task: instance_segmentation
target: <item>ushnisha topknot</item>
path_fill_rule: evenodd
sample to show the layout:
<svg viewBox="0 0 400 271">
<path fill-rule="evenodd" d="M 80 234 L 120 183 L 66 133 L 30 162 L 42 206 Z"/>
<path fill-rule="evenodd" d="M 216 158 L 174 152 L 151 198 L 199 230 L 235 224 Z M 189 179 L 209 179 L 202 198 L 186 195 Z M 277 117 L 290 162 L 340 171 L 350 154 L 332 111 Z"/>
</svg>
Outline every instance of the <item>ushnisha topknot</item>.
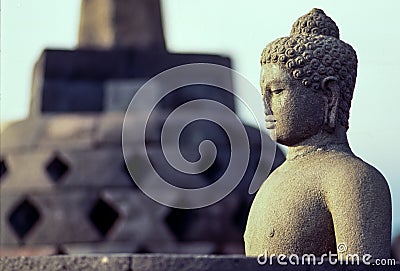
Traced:
<svg viewBox="0 0 400 271">
<path fill-rule="evenodd" d="M 302 16 L 296 20 L 292 26 L 292 29 L 290 35 L 318 35 L 331 36 L 339 39 L 339 30 L 335 22 L 320 9 L 314 8 L 307 14 Z"/>
<path fill-rule="evenodd" d="M 331 76 L 337 79 L 341 90 L 338 109 L 338 123 L 348 129 L 348 124 L 349 112 L 357 75 L 357 56 L 355 50 L 348 44 L 339 39 L 339 30 L 335 22 L 329 17 L 322 10 L 314 8 L 307 14 L 296 20 L 292 27 L 290 36 L 279 38 L 268 44 L 264 49 L 261 56 L 261 66 L 269 63 L 276 64 L 293 78 L 300 81 L 304 87 L 309 88 L 313 91 L 321 91 L 321 82 L 326 76 Z"/>
</svg>

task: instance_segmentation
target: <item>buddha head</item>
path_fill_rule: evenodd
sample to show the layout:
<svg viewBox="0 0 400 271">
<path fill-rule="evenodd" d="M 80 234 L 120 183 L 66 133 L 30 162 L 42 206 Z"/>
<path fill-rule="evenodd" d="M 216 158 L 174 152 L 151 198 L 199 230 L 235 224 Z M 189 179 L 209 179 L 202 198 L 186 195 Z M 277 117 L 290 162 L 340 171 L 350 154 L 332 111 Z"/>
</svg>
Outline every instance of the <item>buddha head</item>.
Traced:
<svg viewBox="0 0 400 271">
<path fill-rule="evenodd" d="M 339 30 L 334 21 L 319 9 L 313 9 L 307 14 L 301 17 L 293 24 L 290 36 L 279 38 L 270 43 L 264 48 L 261 58 L 261 78 L 260 82 L 266 111 L 266 118 L 267 128 L 274 129 L 277 142 L 288 146 L 295 145 L 319 133 L 334 133 L 338 128 L 346 132 L 348 125 L 349 111 L 357 74 L 357 58 L 356 53 L 350 45 L 339 39 Z"/>
</svg>

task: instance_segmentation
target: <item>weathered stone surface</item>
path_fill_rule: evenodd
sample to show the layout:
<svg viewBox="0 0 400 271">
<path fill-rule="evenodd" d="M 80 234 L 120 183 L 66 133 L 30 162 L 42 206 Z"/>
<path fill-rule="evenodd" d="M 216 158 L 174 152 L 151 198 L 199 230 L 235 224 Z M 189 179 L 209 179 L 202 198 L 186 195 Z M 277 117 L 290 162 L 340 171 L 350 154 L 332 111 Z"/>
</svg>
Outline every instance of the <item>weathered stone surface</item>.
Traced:
<svg viewBox="0 0 400 271">
<path fill-rule="evenodd" d="M 43 84 L 45 79 L 44 77 L 47 60 L 45 56 L 44 58 L 42 52 L 42 56 L 38 59 L 34 65 L 32 77 L 32 82 L 30 102 L 29 115 L 29 117 L 34 117 L 40 114 L 42 106 L 42 92 Z"/>
<path fill-rule="evenodd" d="M 194 84 L 192 85 L 184 86 L 176 89 L 167 94 L 160 103 L 161 108 L 168 111 L 173 110 L 186 103 L 190 101 L 195 101 L 201 99 L 206 99 L 219 102 L 220 103 L 227 106 L 228 108 L 233 109 L 234 107 L 233 100 L 227 100 L 227 97 L 233 95 L 227 91 L 217 87 L 203 84 Z M 212 110 L 215 111 L 215 105 L 212 103 L 195 103 L 190 106 L 190 109 L 202 111 Z M 229 90 L 233 89 L 232 83 L 230 78 L 225 78 L 222 75 L 221 78 L 212 78 L 213 82 L 218 83 L 224 86 Z M 211 80 L 211 78 L 203 78 L 205 79 Z M 201 78 L 199 74 L 199 78 Z"/>
<path fill-rule="evenodd" d="M 115 79 L 150 78 L 163 71 L 176 66 L 195 62 L 212 63 L 230 67 L 230 62 L 228 58 L 214 55 L 172 54 L 162 51 L 147 50 L 143 51 L 125 50 L 109 50 L 105 51 L 89 50 L 77 50 L 73 51 L 59 50 L 45 50 L 35 66 L 32 88 L 32 95 L 30 115 L 36 115 L 42 112 L 97 112 L 103 110 L 104 82 Z M 219 100 L 234 110 L 234 102 L 233 95 L 217 95 Z M 208 96 L 214 97 L 216 91 L 211 91 Z M 232 80 L 229 78 L 223 78 L 220 80 Z M 147 63 L 157 63 L 157 65 L 151 65 Z"/>
<path fill-rule="evenodd" d="M 125 112 L 114 112 L 100 115 L 97 124 L 95 134 L 95 138 L 97 146 L 115 146 L 120 147 L 122 143 L 122 129 L 125 129 L 125 143 L 129 145 L 131 148 L 135 148 L 139 144 L 143 144 L 142 140 L 143 136 L 140 134 L 146 126 L 149 132 L 145 134 L 145 139 L 146 143 L 159 142 L 161 126 L 162 124 L 157 117 L 153 118 L 150 120 L 146 119 L 143 113 L 134 114 L 134 117 L 129 117 L 127 121 L 124 122 L 125 118 Z"/>
<path fill-rule="evenodd" d="M 188 256 L 180 255 L 134 255 L 132 258 L 132 268 L 135 268 L 139 270 L 151 270 L 155 271 L 168 270 L 220 270 L 218 271 L 227 270 L 261 270 L 261 268 L 253 258 L 252 261 L 240 256 L 234 258 L 234 260 L 223 256 L 218 256 L 186 255 Z"/>
<path fill-rule="evenodd" d="M 106 241 L 101 242 L 96 242 L 82 243 L 84 242 L 77 243 L 65 244 L 60 247 L 61 251 L 66 254 L 71 255 L 94 254 L 118 253 L 130 253 L 138 251 L 138 246 L 135 242 L 129 241 L 118 242 Z"/>
<path fill-rule="evenodd" d="M 130 176 L 126 169 L 124 158 L 123 160 L 122 150 L 111 148 L 105 148 L 93 150 L 39 150 L 13 153 L 9 155 L 5 155 L 1 158 L 6 162 L 7 168 L 6 174 L 2 177 L 2 181 L 0 187 L 5 191 L 13 190 L 24 191 L 53 188 L 54 186 L 85 187 L 118 186 L 134 186 Z M 25 170 L 20 170 L 22 166 Z"/>
<path fill-rule="evenodd" d="M 122 130 L 125 114 L 121 112 L 111 112 L 107 114 L 100 114 L 96 125 L 95 134 L 94 134 L 96 145 L 101 146 L 121 146 L 122 142 Z M 135 136 L 134 142 L 137 137 Z M 134 125 L 132 127 L 134 130 Z"/>
<path fill-rule="evenodd" d="M 239 256 L 235 255 L 229 256 L 201 255 L 165 255 L 150 254 L 146 255 L 132 255 L 132 270 L 150 270 L 154 271 L 175 270 L 196 270 L 201 271 L 205 270 L 209 271 L 213 270 L 217 271 L 230 270 L 254 270 L 289 271 L 294 270 L 303 271 L 310 270 L 317 271 L 344 270 L 342 271 L 351 270 L 397 270 L 399 266 L 367 266 L 363 265 L 357 266 L 341 266 L 339 265 L 333 266 L 326 262 L 321 265 L 310 266 L 298 265 L 279 265 L 275 258 L 272 265 L 258 265 L 256 258 L 247 258 L 243 256 Z"/>
<path fill-rule="evenodd" d="M 128 155 L 127 163 L 134 176 L 138 177 L 136 180 L 146 185 L 146 177 L 153 178 L 156 174 L 163 178 L 167 182 L 178 187 L 189 188 L 197 188 L 206 186 L 219 178 L 225 170 L 229 160 L 229 153 L 225 150 L 220 150 L 217 157 L 221 162 L 217 161 L 213 163 L 215 167 L 211 167 L 200 174 L 187 174 L 174 168 L 165 157 L 164 153 L 167 153 L 171 157 L 176 158 L 178 154 L 174 148 L 166 146 L 162 149 L 157 146 L 149 146 L 146 148 L 147 154 L 137 153 L 132 152 L 132 155 Z M 185 146 L 180 148 L 181 151 L 185 158 L 192 161 L 199 158 L 198 147 L 190 146 Z M 148 164 L 147 159 L 151 162 L 151 168 L 140 166 L 142 164 Z"/>
<path fill-rule="evenodd" d="M 239 208 L 240 201 L 238 195 L 233 194 L 225 198 L 216 204 L 210 207 L 207 207 L 192 211 L 196 217 L 192 218 L 192 225 L 188 230 L 184 239 L 193 241 L 200 240 L 213 240 L 219 243 L 234 242 L 241 243 L 243 239 L 243 233 L 240 228 L 232 227 L 235 221 L 234 214 Z M 218 223 L 213 222 L 218 220 Z"/>
<path fill-rule="evenodd" d="M 91 149 L 94 145 L 94 129 L 97 116 L 93 115 L 63 114 L 61 115 L 46 116 L 42 119 L 45 123 L 42 131 L 42 135 L 39 143 L 41 148 L 46 148 L 50 147 L 56 149 Z"/>
<path fill-rule="evenodd" d="M 49 150 L 32 150 L 30 151 L 17 152 L 7 155 L 3 155 L 3 159 L 7 162 L 7 173 L 3 178 L 0 186 L 3 192 L 12 190 L 25 191 L 33 189 L 39 190 L 52 188 L 55 185 L 46 171 L 46 166 L 53 156 L 53 151 Z"/>
<path fill-rule="evenodd" d="M 0 267 L 5 268 L 1 270 L 15 270 L 25 271 L 29 270 L 34 271 L 54 271 L 69 270 L 102 271 L 114 270 L 123 271 L 127 271 L 131 270 L 131 260 L 129 256 L 120 255 L 118 256 L 105 255 L 103 256 L 64 256 L 42 257 L 31 257 L 9 258 L 5 257 L 0 259 Z"/>
<path fill-rule="evenodd" d="M 228 242 L 223 244 L 222 244 L 219 249 L 219 254 L 226 255 L 243 255 L 245 252 L 244 246 L 243 242 Z"/>
<path fill-rule="evenodd" d="M 103 110 L 103 101 L 104 91 L 102 81 L 78 80 L 62 80 L 48 80 L 44 81 L 43 86 L 42 104 L 41 111 L 44 112 L 98 112 Z"/>
<path fill-rule="evenodd" d="M 267 45 L 262 54 L 261 61 L 261 85 L 265 107 L 267 125 L 276 142 L 289 146 L 287 160 L 270 175 L 257 194 L 250 211 L 245 235 L 246 255 L 255 256 L 265 251 L 276 254 L 312 254 L 319 256 L 332 252 L 341 255 L 356 254 L 360 256 L 369 254 L 374 258 L 390 258 L 391 236 L 391 200 L 390 191 L 385 179 L 379 171 L 366 163 L 352 153 L 346 135 L 350 105 L 357 73 L 357 56 L 352 47 L 339 39 L 339 31 L 334 21 L 321 10 L 314 9 L 294 22 L 290 37 L 279 38 Z"/>
<path fill-rule="evenodd" d="M 53 245 L 42 245 L 38 246 L 33 246 L 29 247 L 19 246 L 1 246 L 0 249 L 0 257 L 12 257 L 17 255 L 26 257 L 29 256 L 44 256 L 55 255 L 59 252 L 58 251 L 57 247 Z"/>
<path fill-rule="evenodd" d="M 97 191 L 77 190 L 74 191 L 66 191 L 60 192 L 56 191 L 51 194 L 39 194 L 31 196 L 38 204 L 42 214 L 42 222 L 41 227 L 38 227 L 26 241 L 27 244 L 60 244 L 64 243 L 98 241 L 103 239 L 96 231 L 90 220 L 89 215 L 98 197 Z"/>
<path fill-rule="evenodd" d="M 144 247 L 142 249 L 147 253 L 166 253 L 171 254 L 169 253 L 178 254 L 214 254 L 217 249 L 217 245 L 213 242 L 195 242 L 179 242 L 159 244 L 150 242 Z M 135 253 L 143 253 L 143 251 L 135 251 Z"/>
<path fill-rule="evenodd" d="M 87 149 L 93 147 L 94 143 L 94 125 L 98 116 L 92 115 L 65 114 L 61 115 L 50 115 L 37 118 L 30 118 L 10 124 L 1 134 L 1 151 L 2 155 L 7 155 L 13 153 L 20 153 L 34 151 L 38 148 L 43 149 Z"/>
<path fill-rule="evenodd" d="M 1 133 L 0 142 L 1 146 L 0 151 L 3 156 L 7 153 L 33 149 L 38 145 L 44 126 L 44 122 L 40 119 L 28 118 L 28 119 L 17 121 L 8 125 Z"/>
<path fill-rule="evenodd" d="M 113 22 L 114 18 L 113 10 L 114 6 L 113 5 L 115 1 L 106 0 L 94 1 L 86 1 L 82 1 L 81 8 L 81 13 L 79 35 L 79 42 L 81 47 L 94 47 L 107 48 L 112 47 L 115 37 L 114 26 Z"/>
<path fill-rule="evenodd" d="M 43 66 L 39 66 L 40 72 L 37 76 L 41 76 L 45 80 L 75 80 L 84 79 L 90 81 L 101 81 L 113 79 L 150 78 L 161 72 L 179 65 L 199 62 L 208 63 L 212 63 L 230 67 L 231 63 L 229 58 L 223 56 L 198 54 L 177 54 L 151 50 L 140 51 L 130 50 L 84 50 L 80 49 L 71 51 L 67 50 L 54 50 L 46 49 L 39 59 L 43 61 Z M 157 63 L 157 65 L 150 65 L 147 63 Z M 227 78 L 223 78 L 220 80 L 227 80 Z"/>
<path fill-rule="evenodd" d="M 69 164 L 69 172 L 59 185 L 67 187 L 89 187 L 118 186 L 135 186 L 130 177 L 127 173 L 121 149 L 113 148 L 102 148 L 98 149 L 77 151 L 79 150 L 71 150 L 62 152 Z"/>
<path fill-rule="evenodd" d="M 120 218 L 112 230 L 108 234 L 106 239 L 112 242 L 131 240 L 138 247 L 144 247 L 152 243 L 159 245 L 173 243 L 175 240 L 164 224 L 164 218 L 169 211 L 167 207 L 160 205 L 149 198 L 140 191 L 136 190 L 118 189 L 110 189 L 102 192 L 101 197 L 108 203 L 113 205 L 119 212 Z"/>
<path fill-rule="evenodd" d="M 22 203 L 23 200 L 27 198 L 26 196 L 22 195 L 15 194 L 17 195 L 7 195 L 1 188 L 0 193 L 1 197 L 0 198 L 0 236 L 1 246 L 7 245 L 13 247 L 19 244 L 19 239 L 17 234 L 11 225 L 9 219 L 10 216 L 17 206 Z M 29 231 L 25 233 L 29 235 Z M 38 225 L 34 225 L 34 227 Z"/>
<path fill-rule="evenodd" d="M 388 271 L 392 271 L 399 270 L 400 264 L 388 266 L 370 265 L 332 265 L 326 262 L 320 265 L 279 265 L 275 258 L 271 265 L 259 265 L 256 258 L 245 257 L 238 255 L 221 256 L 211 255 L 188 255 L 166 254 L 117 254 L 111 255 L 105 254 L 101 255 L 52 256 L 48 257 L 4 257 L 0 258 L 0 264 L 1 270 L 38 271 L 55 271 L 59 270 L 72 271 L 85 270 L 89 271 L 108 270 L 122 271 L 126 270 L 157 271 L 184 271 L 188 270 L 193 271 L 255 271 L 259 270 L 284 271 L 339 271 L 359 271 L 363 270 Z"/>
<path fill-rule="evenodd" d="M 226 131 L 235 131 L 243 128 L 244 124 L 229 116 L 214 114 L 210 120 L 200 119 L 198 118 L 205 116 L 205 112 L 215 112 L 215 107 L 208 108 L 205 104 L 203 108 L 192 108 L 192 107 L 179 111 L 182 113 L 169 116 L 168 114 L 160 115 L 159 120 L 163 126 L 160 125 L 160 130 L 155 132 L 158 136 L 157 141 L 161 142 L 162 131 L 164 133 L 163 138 L 163 144 L 175 146 L 177 142 L 185 147 L 194 146 L 197 148 L 200 143 L 205 140 L 210 140 L 220 148 L 229 149 L 230 143 L 229 138 Z M 238 134 L 230 133 L 230 136 L 238 138 Z M 236 146 L 240 148 L 245 146 Z"/>
<path fill-rule="evenodd" d="M 15 129 L 7 132 L 7 148 L 2 148 L 2 157 L 7 169 L 1 184 L 2 199 L 1 227 L 1 241 L 10 249 L 20 244 L 22 249 L 36 248 L 55 245 L 55 253 L 155 252 L 204 253 L 221 253 L 222 247 L 240 245 L 243 226 L 237 226 L 237 220 L 243 221 L 243 210 L 251 197 L 247 194 L 240 194 L 247 199 L 243 201 L 235 197 L 220 206 L 213 206 L 196 214 L 192 221 L 186 221 L 186 216 L 178 211 L 161 206 L 137 190 L 126 170 L 121 151 L 121 131 L 124 112 L 132 96 L 141 84 L 158 73 L 179 65 L 197 62 L 219 64 L 230 68 L 230 58 L 213 55 L 185 54 L 172 54 L 165 51 L 163 41 L 160 48 L 147 38 L 150 32 L 132 28 L 132 23 L 139 25 L 148 19 L 151 25 L 160 21 L 159 17 L 144 16 L 151 5 L 158 6 L 158 1 L 148 0 L 143 1 L 101 0 L 83 0 L 80 49 L 74 51 L 46 50 L 35 66 L 32 88 L 31 118 L 27 124 L 15 125 Z M 145 140 L 156 169 L 178 186 L 205 186 L 221 175 L 229 158 L 228 144 L 221 130 L 204 123 L 186 130 L 186 137 L 181 142 L 183 154 L 190 159 L 198 158 L 198 143 L 205 139 L 214 141 L 220 151 L 216 164 L 202 174 L 188 180 L 187 175 L 172 171 L 165 161 L 158 163 L 162 155 L 159 146 L 162 122 L 171 110 L 185 102 L 201 98 L 215 100 L 235 110 L 233 94 L 212 87 L 195 85 L 190 87 L 184 87 L 162 100 L 150 121 L 141 116 L 143 109 L 157 100 L 156 94 L 133 108 L 134 121 L 127 124 L 129 161 L 134 164 L 134 170 L 140 171 L 144 156 L 138 152 L 137 144 L 142 143 L 136 127 L 147 123 L 148 133 Z M 198 112 L 212 110 L 208 105 L 192 107 L 188 115 L 195 119 Z M 216 81 L 232 87 L 232 79 L 229 74 L 222 76 L 216 75 Z M 171 201 L 180 201 L 179 195 L 170 194 Z M 18 230 L 12 229 L 12 224 L 20 225 Z M 160 95 L 165 91 L 161 86 L 154 86 L 160 89 Z M 175 139 L 171 138 L 167 145 L 172 144 Z M 253 150 L 260 146 L 254 144 Z M 228 220 L 220 222 L 221 217 Z M 229 225 L 234 218 L 234 225 Z M 25 220 L 30 220 L 27 227 Z M 192 224 L 191 229 L 185 224 Z M 167 151 L 172 151 L 169 145 Z"/>
<path fill-rule="evenodd" d="M 165 219 L 164 223 L 174 235 L 177 241 L 186 242 L 201 242 L 208 241 L 218 245 L 218 247 L 214 247 L 215 250 L 207 253 L 221 253 L 221 245 L 231 243 L 231 244 L 242 245 L 243 226 L 234 227 L 237 219 L 236 212 L 240 210 L 238 196 L 234 194 L 235 195 L 230 195 L 221 201 L 214 205 L 200 209 L 192 210 L 171 209 Z M 178 254 L 179 250 L 174 252 Z M 247 215 L 247 207 L 245 211 Z"/>
<path fill-rule="evenodd" d="M 151 49 L 165 50 L 164 38 L 162 24 L 159 0 L 132 0 L 128 1 L 120 0 L 101 0 L 100 2 L 91 0 L 82 0 L 81 15 L 79 37 L 79 47 L 86 48 L 99 48 L 106 49 L 122 47 L 127 48 L 144 49 L 153 48 Z"/>
<path fill-rule="evenodd" d="M 126 112 L 130 103 L 132 99 L 136 93 L 142 86 L 147 80 L 143 79 L 132 79 L 130 80 L 112 80 L 105 82 L 104 89 L 104 111 L 108 112 L 117 111 L 122 112 Z M 151 105 L 155 104 L 154 99 L 158 97 L 149 97 L 149 101 L 143 101 L 144 105 L 150 104 Z M 140 113 L 140 107 L 136 110 Z"/>
<path fill-rule="evenodd" d="M 114 188 L 101 191 L 91 190 L 83 190 L 55 191 L 51 194 L 43 193 L 10 193 L 2 194 L 1 201 L 1 245 L 11 245 L 21 243 L 30 245 L 51 244 L 68 244 L 76 242 L 99 242 L 105 240 L 109 241 L 113 246 L 100 243 L 100 247 L 91 252 L 123 252 L 129 239 L 131 252 L 145 248 L 164 247 L 175 248 L 176 252 L 180 251 L 175 244 L 176 238 L 169 229 L 165 221 L 165 216 L 170 213 L 170 209 L 155 202 L 138 190 L 125 188 L 121 189 Z M 16 213 L 16 209 L 27 201 L 33 206 L 18 215 L 17 225 L 13 224 L 10 218 Z M 79 250 L 89 252 L 94 246 L 80 247 L 80 245 L 69 247 L 73 252 Z M 29 213 L 33 207 L 38 217 L 30 224 L 29 220 L 33 219 Z M 32 225 L 19 236 L 17 227 L 24 227 L 28 225 Z M 118 248 L 119 243 L 124 246 Z M 196 252 L 206 252 L 200 250 Z"/>
<path fill-rule="evenodd" d="M 84 191 L 65 191 L 63 192 L 55 191 L 51 194 L 43 193 L 30 193 L 29 195 L 22 193 L 2 193 L 1 202 L 1 240 L 2 244 L 15 244 L 21 242 L 28 245 L 45 244 L 56 244 L 80 241 L 99 241 L 103 239 L 96 231 L 95 227 L 91 224 L 89 216 L 90 212 L 98 197 L 95 191 Z M 18 236 L 14 226 L 10 222 L 10 217 L 16 209 L 24 200 L 28 200 L 33 206 L 38 214 L 38 219 L 27 232 L 22 236 Z M 22 227 L 26 227 L 26 222 L 32 220 L 31 215 L 26 211 L 18 216 L 16 223 Z"/>
</svg>

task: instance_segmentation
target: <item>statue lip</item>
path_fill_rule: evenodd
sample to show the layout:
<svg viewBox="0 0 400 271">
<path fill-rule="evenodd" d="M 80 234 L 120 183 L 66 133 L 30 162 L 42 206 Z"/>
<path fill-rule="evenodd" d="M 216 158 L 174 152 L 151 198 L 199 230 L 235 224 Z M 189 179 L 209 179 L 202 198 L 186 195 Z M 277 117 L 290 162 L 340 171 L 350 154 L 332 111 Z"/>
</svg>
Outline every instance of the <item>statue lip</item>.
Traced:
<svg viewBox="0 0 400 271">
<path fill-rule="evenodd" d="M 275 122 L 266 122 L 266 129 L 275 129 Z"/>
<path fill-rule="evenodd" d="M 276 120 L 273 115 L 267 115 L 265 116 L 266 128 L 269 129 L 275 129 L 275 126 Z"/>
</svg>

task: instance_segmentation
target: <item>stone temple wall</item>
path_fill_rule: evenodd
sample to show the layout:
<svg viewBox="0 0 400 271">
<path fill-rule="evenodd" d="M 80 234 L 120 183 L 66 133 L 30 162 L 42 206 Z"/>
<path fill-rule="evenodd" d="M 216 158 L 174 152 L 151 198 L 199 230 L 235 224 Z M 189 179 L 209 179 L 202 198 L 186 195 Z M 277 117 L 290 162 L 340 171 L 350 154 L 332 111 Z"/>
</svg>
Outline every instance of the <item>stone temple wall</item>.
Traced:
<svg viewBox="0 0 400 271">
<path fill-rule="evenodd" d="M 90 271 L 94 270 L 99 271 L 105 270 L 112 271 L 129 271 L 133 270 L 150 271 L 169 271 L 173 270 L 186 271 L 262 271 L 288 271 L 292 270 L 303 271 L 331 271 L 335 270 L 346 271 L 367 271 L 371 270 L 382 271 L 393 271 L 400 270 L 400 264 L 383 266 L 359 264 L 361 265 L 342 265 L 338 264 L 332 265 L 327 261 L 320 262 L 318 258 L 318 264 L 314 265 L 279 265 L 278 260 L 269 261 L 266 265 L 258 263 L 256 258 L 247 257 L 236 255 L 227 256 L 203 255 L 173 255 L 157 254 L 131 255 L 123 254 L 121 255 L 78 256 L 27 257 L 11 258 L 0 258 L 0 266 L 4 266 L 4 270 L 35 271 L 48 271 L 61 270 L 72 271 L 85 270 Z"/>
<path fill-rule="evenodd" d="M 185 54 L 172 54 L 165 51 L 122 49 L 99 50 L 87 49 L 71 50 L 46 50 L 35 65 L 30 114 L 27 119 L 13 123 L 1 134 L 1 176 L 0 235 L 2 255 L 34 255 L 92 253 L 219 253 L 223 254 L 243 253 L 243 233 L 252 196 L 246 192 L 254 174 L 265 180 L 267 172 L 256 172 L 260 155 L 261 133 L 253 127 L 245 126 L 249 140 L 251 153 L 249 166 L 241 183 L 229 196 L 212 206 L 195 210 L 183 210 L 165 207 L 148 198 L 133 182 L 126 167 L 121 148 L 121 131 L 126 109 L 135 92 L 150 78 L 160 72 L 178 65 L 197 62 L 212 63 L 230 67 L 230 58 L 213 55 Z M 185 187 L 189 184 L 187 175 L 170 169 L 163 156 L 160 146 L 160 133 L 162 124 L 169 112 L 187 101 L 201 98 L 214 100 L 235 111 L 234 98 L 230 93 L 208 86 L 193 86 L 180 89 L 174 96 L 163 100 L 155 120 L 147 123 L 152 132 L 146 138 L 147 151 L 158 172 L 174 184 Z M 216 125 L 200 121 L 185 130 L 186 136 L 182 138 L 181 151 L 192 157 L 198 155 L 198 143 L 208 138 L 216 144 L 218 151 L 217 159 L 209 169 L 194 177 L 196 181 L 208 185 L 220 177 L 229 162 L 230 152 L 229 141 Z M 146 176 L 141 166 L 144 157 L 136 151 L 139 142 L 135 135 L 135 125 L 145 121 L 139 107 L 134 113 L 133 123 L 127 126 L 133 136 L 128 141 L 129 163 L 133 165 L 134 170 Z M 274 167 L 285 159 L 278 149 Z M 205 108 L 193 108 L 188 114 L 195 116 Z M 232 78 L 225 78 L 227 84 L 232 85 Z"/>
<path fill-rule="evenodd" d="M 127 162 L 123 158 L 121 134 L 126 110 L 132 98 L 141 86 L 154 76 L 170 68 L 189 63 L 209 63 L 232 67 L 229 57 L 206 54 L 187 54 L 169 53 L 165 46 L 159 0 L 83 0 L 82 5 L 78 47 L 74 50 L 45 50 L 34 67 L 31 96 L 30 112 L 28 118 L 11 124 L 1 133 L 0 230 L 0 255 L 38 255 L 92 253 L 243 253 L 243 233 L 252 196 L 246 192 L 254 175 L 259 182 L 266 179 L 268 165 L 274 161 L 261 161 L 261 142 L 268 137 L 255 128 L 244 125 L 250 148 L 250 161 L 240 184 L 228 197 L 211 206 L 194 210 L 184 210 L 165 207 L 148 198 L 133 182 L 127 168 L 146 181 L 151 182 L 151 176 L 142 165 L 147 156 L 137 150 L 141 142 L 137 127 L 146 124 L 150 133 L 146 133 L 145 143 L 148 155 L 158 174 L 172 184 L 189 189 L 194 183 L 206 186 L 216 181 L 224 172 L 230 161 L 232 147 L 222 128 L 208 121 L 196 121 L 183 130 L 180 145 L 181 153 L 191 159 L 198 159 L 200 142 L 211 139 L 217 148 L 217 157 L 211 166 L 203 172 L 193 176 L 171 169 L 161 150 L 160 136 L 163 123 L 173 110 L 186 102 L 201 99 L 214 100 L 235 112 L 235 100 L 233 94 L 218 88 L 206 85 L 193 85 L 180 88 L 162 99 L 150 120 L 145 120 L 142 107 L 154 103 L 156 97 L 149 97 L 133 110 L 129 123 L 124 126 L 130 134 L 125 147 Z M 199 113 L 214 110 L 206 106 L 190 108 L 184 115 L 195 119 Z M 231 76 L 217 78 L 232 90 L 233 84 Z M 285 160 L 278 148 L 273 168 Z M 166 93 L 162 86 L 156 86 L 159 95 Z M 241 146 L 232 146 L 238 151 L 242 151 Z M 163 144 L 168 149 L 172 141 Z M 263 150 L 270 153 L 273 149 Z"/>
</svg>

